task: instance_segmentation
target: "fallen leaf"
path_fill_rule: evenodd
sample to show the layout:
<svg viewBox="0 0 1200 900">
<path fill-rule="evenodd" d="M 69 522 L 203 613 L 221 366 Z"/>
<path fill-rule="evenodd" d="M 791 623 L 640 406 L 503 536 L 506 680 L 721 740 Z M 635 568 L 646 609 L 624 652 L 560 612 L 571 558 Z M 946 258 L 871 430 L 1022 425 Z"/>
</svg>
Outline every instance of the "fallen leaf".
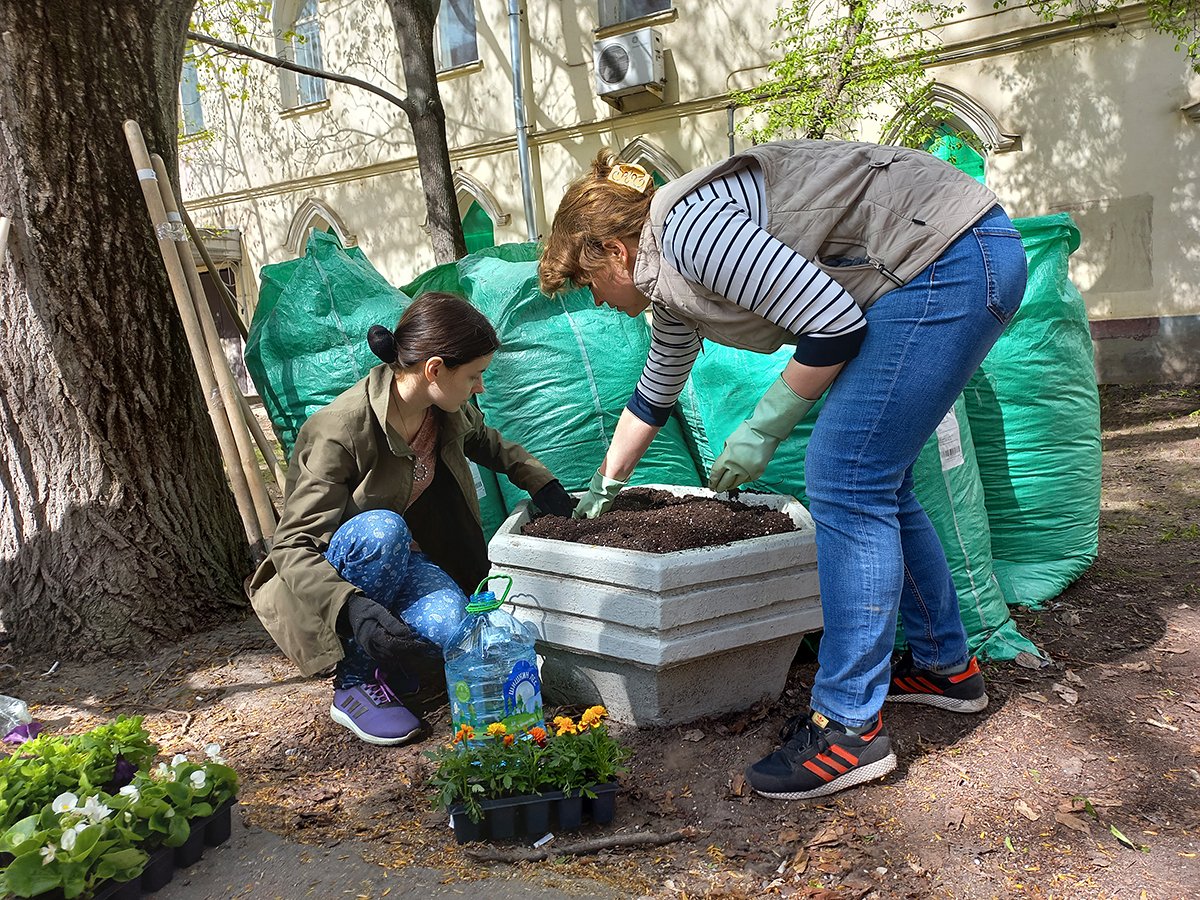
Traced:
<svg viewBox="0 0 1200 900">
<path fill-rule="evenodd" d="M 1049 701 L 1047 697 L 1039 693 L 1033 692 L 1022 692 L 1020 696 L 1039 703 L 1048 703 Z"/>
<path fill-rule="evenodd" d="M 1040 814 L 1029 806 L 1024 799 L 1018 798 L 1014 804 L 1014 808 L 1018 813 L 1032 821 L 1036 821 L 1040 818 Z"/>
<path fill-rule="evenodd" d="M 1059 811 L 1055 813 L 1055 821 L 1069 828 L 1085 834 L 1090 834 L 1090 827 L 1085 821 L 1069 813 Z"/>
<path fill-rule="evenodd" d="M 705 735 L 703 731 L 699 729 L 694 729 L 683 733 L 682 738 L 683 740 L 691 742 L 698 742 L 704 739 Z"/>
<path fill-rule="evenodd" d="M 1085 686 L 1085 683 L 1081 677 L 1076 674 L 1073 670 L 1067 669 L 1064 674 L 1064 679 L 1069 683 L 1080 687 Z"/>
<path fill-rule="evenodd" d="M 1038 656 L 1028 651 L 1023 650 L 1018 653 L 1014 660 L 1016 664 L 1024 668 L 1033 669 L 1040 669 L 1050 665 L 1050 660 Z"/>
<path fill-rule="evenodd" d="M 966 810 L 957 806 L 951 806 L 945 810 L 945 827 L 950 828 L 956 828 L 963 825 L 966 815 Z"/>
<path fill-rule="evenodd" d="M 1189 652 L 1189 648 L 1159 647 L 1150 648 L 1157 652 L 1171 654 L 1185 654 Z"/>
<path fill-rule="evenodd" d="M 1083 760 L 1077 757 L 1073 757 L 1064 761 L 1060 768 L 1067 776 L 1079 776 L 1082 772 Z"/>
<path fill-rule="evenodd" d="M 835 826 L 826 826 L 811 839 L 806 843 L 809 847 L 835 844 L 841 842 L 843 835 L 842 830 Z"/>
<path fill-rule="evenodd" d="M 1069 627 L 1073 627 L 1078 626 L 1081 622 L 1081 618 L 1078 612 L 1072 610 L 1068 610 L 1060 614 L 1059 618 L 1062 623 Z"/>
<path fill-rule="evenodd" d="M 1138 672 L 1147 672 L 1151 670 L 1151 666 L 1149 662 L 1143 661 L 1139 661 L 1131 663 L 1122 663 L 1121 668 L 1131 671 Z"/>
<path fill-rule="evenodd" d="M 740 772 L 735 774 L 731 780 L 730 787 L 730 792 L 732 796 L 739 797 L 743 797 L 747 795 L 747 783 L 744 775 Z"/>
<path fill-rule="evenodd" d="M 1015 852 L 1015 848 L 1013 844 L 1010 836 L 1006 836 L 1004 840 L 1004 844 L 1005 848 L 1011 852 Z"/>
<path fill-rule="evenodd" d="M 1072 688 L 1057 682 L 1052 685 L 1052 690 L 1057 693 L 1066 705 L 1073 706 L 1078 702 L 1078 693 Z"/>
<path fill-rule="evenodd" d="M 1110 832 L 1121 844 L 1133 850 L 1147 851 L 1150 849 L 1143 845 L 1139 845 L 1135 843 L 1125 835 L 1114 825 L 1110 825 Z"/>
<path fill-rule="evenodd" d="M 1150 718 L 1146 718 L 1146 723 L 1159 728 L 1162 729 L 1174 732 L 1178 732 L 1179 730 L 1177 726 L 1172 725 Z"/>
<path fill-rule="evenodd" d="M 789 828 L 780 832 L 778 839 L 780 844 L 789 844 L 798 842 L 802 837 L 799 831 Z"/>
</svg>

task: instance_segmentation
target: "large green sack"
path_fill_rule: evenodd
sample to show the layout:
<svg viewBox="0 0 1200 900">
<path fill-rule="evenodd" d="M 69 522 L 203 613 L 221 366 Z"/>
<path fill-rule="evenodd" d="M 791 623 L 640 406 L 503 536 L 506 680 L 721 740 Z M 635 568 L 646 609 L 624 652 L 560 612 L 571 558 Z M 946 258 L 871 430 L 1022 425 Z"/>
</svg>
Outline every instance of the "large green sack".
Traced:
<svg viewBox="0 0 1200 900">
<path fill-rule="evenodd" d="M 245 355 L 247 368 L 262 399 L 286 457 L 290 456 L 298 431 L 308 417 L 365 376 L 379 362 L 368 346 L 365 335 L 373 323 L 393 328 L 410 297 L 388 284 L 358 248 L 343 248 L 334 234 L 313 230 L 302 258 L 262 267 L 259 301 L 249 330 Z"/>
<path fill-rule="evenodd" d="M 1067 213 L 1013 221 L 1022 236 L 1029 264 L 1029 281 L 1022 305 L 975 375 L 965 393 L 985 498 L 996 574 L 1007 603 L 1036 607 L 1057 595 L 1089 567 L 1097 556 L 1101 483 L 1101 450 L 1098 393 L 1094 373 L 1093 350 L 1084 299 L 1068 278 L 1068 255 L 1079 247 L 1080 234 Z"/>
<path fill-rule="evenodd" d="M 987 659 L 1012 659 L 1024 650 L 1039 656 L 1037 649 L 1016 630 L 992 572 L 987 516 L 963 401 L 961 397 L 937 434 L 931 437 L 914 466 L 914 489 L 941 539 L 960 599 L 960 609 L 972 650 Z M 760 396 L 781 372 L 794 350 L 787 346 L 767 356 L 708 343 L 696 364 L 679 403 L 698 462 L 706 473 L 729 435 L 751 413 Z M 809 439 L 824 398 L 779 447 L 762 477 L 747 488 L 794 495 L 807 505 L 804 481 L 804 462 Z"/>
<path fill-rule="evenodd" d="M 502 345 L 484 377 L 486 392 L 476 398 L 489 424 L 508 439 L 519 443 L 545 463 L 568 491 L 584 490 L 608 448 L 617 421 L 636 385 L 649 349 L 649 326 L 642 317 L 630 318 L 608 309 L 597 309 L 588 290 L 577 290 L 551 300 L 539 291 L 537 281 L 538 245 L 529 242 L 488 248 L 425 273 L 403 289 L 413 297 L 431 289 L 460 293 L 487 316 L 496 329 Z M 698 486 L 701 477 L 689 453 L 679 421 L 672 418 L 659 434 L 634 473 L 633 484 L 657 483 Z M 500 476 L 500 486 L 508 509 L 528 495 Z"/>
</svg>

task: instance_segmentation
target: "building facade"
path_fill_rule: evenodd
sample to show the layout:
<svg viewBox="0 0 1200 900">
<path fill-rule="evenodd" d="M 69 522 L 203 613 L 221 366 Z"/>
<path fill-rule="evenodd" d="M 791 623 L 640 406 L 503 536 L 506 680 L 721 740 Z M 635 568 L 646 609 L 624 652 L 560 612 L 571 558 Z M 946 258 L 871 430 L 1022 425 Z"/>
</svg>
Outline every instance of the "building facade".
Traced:
<svg viewBox="0 0 1200 900">
<path fill-rule="evenodd" d="M 1068 210 L 1081 228 L 1084 244 L 1072 258 L 1072 276 L 1088 303 L 1101 381 L 1197 381 L 1200 369 L 1200 148 L 1200 81 L 1170 40 L 1151 31 L 1143 3 L 1082 23 L 1044 23 L 1023 7 L 995 10 L 991 0 L 970 0 L 964 13 L 942 31 L 938 62 L 930 68 L 938 101 L 954 130 L 971 132 L 983 148 L 982 176 L 1015 218 Z M 776 0 L 705 4 L 666 0 L 510 1 L 442 0 L 435 49 L 459 204 L 470 249 L 544 235 L 565 186 L 605 144 L 667 180 L 748 146 L 735 128 L 747 115 L 729 97 L 764 80 L 771 55 Z M 219 266 L 236 287 L 244 313 L 252 312 L 259 267 L 301 255 L 311 228 L 332 229 L 345 244 L 357 244 L 392 284 L 404 284 L 433 264 L 415 152 L 406 117 L 398 107 L 360 88 L 251 63 L 243 84 L 205 85 L 211 67 L 186 65 L 181 80 L 181 180 L 186 203 L 196 223 L 221 236 Z M 402 96 L 405 88 L 391 16 L 383 0 L 278 0 L 271 9 L 270 35 L 239 39 L 257 50 L 365 80 Z M 513 82 L 521 86 L 529 176 L 523 182 Z M 906 111 L 894 110 L 858 137 L 886 141 Z"/>
</svg>

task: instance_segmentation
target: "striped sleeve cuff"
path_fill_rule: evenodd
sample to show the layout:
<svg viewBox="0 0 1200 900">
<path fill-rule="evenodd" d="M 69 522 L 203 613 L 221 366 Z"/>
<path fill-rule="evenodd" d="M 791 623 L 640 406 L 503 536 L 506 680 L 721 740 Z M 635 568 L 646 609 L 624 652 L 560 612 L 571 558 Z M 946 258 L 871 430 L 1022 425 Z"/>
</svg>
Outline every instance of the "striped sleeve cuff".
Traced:
<svg viewBox="0 0 1200 900">
<path fill-rule="evenodd" d="M 652 405 L 639 390 L 636 389 L 628 403 L 626 408 L 642 421 L 649 425 L 660 428 L 666 424 L 670 417 L 673 407 L 664 408 Z"/>
<path fill-rule="evenodd" d="M 797 336 L 796 347 L 793 357 L 800 364 L 811 366 L 829 366 L 846 362 L 857 356 L 866 334 L 867 329 L 865 321 L 861 327 L 843 335 L 831 336 L 801 335 Z"/>
</svg>

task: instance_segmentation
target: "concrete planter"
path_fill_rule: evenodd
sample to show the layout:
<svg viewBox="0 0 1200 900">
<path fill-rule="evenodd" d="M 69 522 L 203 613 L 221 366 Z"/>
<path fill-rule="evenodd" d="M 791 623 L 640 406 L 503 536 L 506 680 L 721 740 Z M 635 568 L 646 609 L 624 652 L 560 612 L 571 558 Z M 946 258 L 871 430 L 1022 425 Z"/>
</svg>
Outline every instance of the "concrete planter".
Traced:
<svg viewBox="0 0 1200 900">
<path fill-rule="evenodd" d="M 550 702 L 586 705 L 603 702 L 614 720 L 639 725 L 665 726 L 745 708 L 761 698 L 778 698 L 802 636 L 822 627 L 813 525 L 807 510 L 791 496 L 749 494 L 740 498 L 743 502 L 780 509 L 795 520 L 798 531 L 713 547 L 662 554 L 622 550 L 523 536 L 519 529 L 530 519 L 525 504 L 520 504 L 498 530 L 489 546 L 492 566 L 514 578 L 514 614 L 540 628 L 544 694 Z M 653 485 L 677 495 L 714 496 L 705 489 Z"/>
</svg>

